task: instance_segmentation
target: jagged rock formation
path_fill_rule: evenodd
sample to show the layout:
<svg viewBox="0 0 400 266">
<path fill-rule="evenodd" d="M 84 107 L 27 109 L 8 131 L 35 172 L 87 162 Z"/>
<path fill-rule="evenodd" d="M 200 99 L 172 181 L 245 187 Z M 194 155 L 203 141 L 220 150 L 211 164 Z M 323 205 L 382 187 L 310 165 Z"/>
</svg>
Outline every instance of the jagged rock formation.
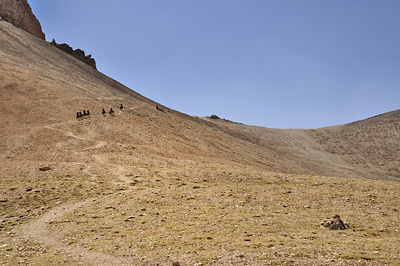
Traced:
<svg viewBox="0 0 400 266">
<path fill-rule="evenodd" d="M 53 39 L 54 40 L 50 43 L 55 46 L 61 50 L 71 55 L 85 63 L 91 66 L 96 69 L 96 64 L 95 60 L 91 57 L 91 54 L 90 54 L 86 56 L 84 51 L 80 49 L 73 50 L 73 48 L 69 46 L 69 45 L 65 43 L 61 44 L 55 43 L 57 42 Z"/>
<path fill-rule="evenodd" d="M 45 40 L 45 35 L 42 30 L 40 23 L 35 16 L 32 11 L 30 6 L 26 0 L 0 0 L 0 19 L 11 23 L 17 27 L 23 29 L 28 32 L 44 40 Z"/>
<path fill-rule="evenodd" d="M 26 0 L 0 0 L 0 19 L 8 22 L 19 28 L 23 29 L 28 32 L 38 37 L 43 40 L 45 40 L 45 35 L 42 31 L 40 23 L 32 12 L 31 8 Z M 96 63 L 90 54 L 86 56 L 84 51 L 78 49 L 74 50 L 67 44 L 57 44 L 54 40 L 51 44 L 66 52 L 71 55 L 96 69 Z"/>
</svg>

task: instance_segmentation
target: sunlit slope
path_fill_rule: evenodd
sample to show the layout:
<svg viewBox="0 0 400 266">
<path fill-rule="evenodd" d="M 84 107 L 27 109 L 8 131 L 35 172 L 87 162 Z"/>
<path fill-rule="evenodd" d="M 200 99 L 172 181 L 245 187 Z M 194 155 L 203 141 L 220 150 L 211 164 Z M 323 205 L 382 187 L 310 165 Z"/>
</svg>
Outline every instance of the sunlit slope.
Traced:
<svg viewBox="0 0 400 266">
<path fill-rule="evenodd" d="M 1 20 L 0 25 L 0 94 L 1 111 L 0 130 L 1 136 L 0 159 L 7 163 L 27 161 L 41 163 L 84 160 L 87 154 L 80 152 L 86 148 L 104 144 L 111 154 L 120 149 L 121 155 L 136 159 L 160 158 L 165 161 L 185 160 L 193 162 L 219 164 L 290 173 L 382 179 L 400 179 L 399 168 L 399 111 L 346 125 L 310 130 L 285 130 L 254 127 L 217 120 L 203 119 L 189 116 L 162 106 L 163 111 L 155 110 L 156 103 L 148 99 L 47 43 Z M 75 119 L 76 112 L 90 109 L 91 118 L 80 120 Z M 100 114 L 103 107 L 108 111 L 111 107 L 116 111 L 114 116 Z M 118 107 L 121 103 L 125 106 L 121 112 Z"/>
<path fill-rule="evenodd" d="M 162 106 L 162 111 L 156 110 L 156 103 L 144 97 L 43 41 L 5 22 L 0 22 L 0 80 L 0 101 L 2 105 L 1 133 L 2 143 L 1 148 L 2 158 L 10 158 L 14 160 L 51 161 L 76 160 L 83 155 L 75 153 L 99 140 L 105 142 L 114 149 L 119 144 L 130 145 L 127 153 L 149 157 L 153 156 L 173 160 L 178 158 L 193 161 L 246 165 L 264 168 L 269 166 L 268 154 L 259 148 L 253 136 L 244 134 L 238 135 L 230 130 L 220 128 L 212 123 L 180 113 Z M 91 111 L 91 118 L 80 120 L 75 118 L 76 112 L 85 110 Z M 70 140 L 70 145 L 59 146 L 66 138 Z M 108 114 L 110 107 L 115 109 L 114 117 Z M 108 113 L 104 116 L 100 113 L 104 107 Z M 124 109 L 120 112 L 119 107 L 122 102 Z"/>
</svg>

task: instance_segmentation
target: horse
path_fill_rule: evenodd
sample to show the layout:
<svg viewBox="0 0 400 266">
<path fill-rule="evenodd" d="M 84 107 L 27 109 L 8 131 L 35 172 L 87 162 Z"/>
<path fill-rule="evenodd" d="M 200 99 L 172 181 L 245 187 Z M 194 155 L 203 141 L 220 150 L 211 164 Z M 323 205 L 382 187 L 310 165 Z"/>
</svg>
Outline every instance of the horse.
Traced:
<svg viewBox="0 0 400 266">
<path fill-rule="evenodd" d="M 83 115 L 82 112 L 77 112 L 76 115 L 77 120 L 78 119 L 82 119 Z"/>
</svg>

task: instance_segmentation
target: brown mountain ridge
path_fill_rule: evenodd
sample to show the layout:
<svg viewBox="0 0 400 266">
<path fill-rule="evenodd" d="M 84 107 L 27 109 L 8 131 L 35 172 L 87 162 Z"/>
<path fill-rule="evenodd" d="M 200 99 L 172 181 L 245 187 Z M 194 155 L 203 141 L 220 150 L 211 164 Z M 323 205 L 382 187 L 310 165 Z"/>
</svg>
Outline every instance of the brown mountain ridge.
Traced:
<svg viewBox="0 0 400 266">
<path fill-rule="evenodd" d="M 93 134 L 104 131 L 114 134 L 115 138 L 129 138 L 136 146 L 143 145 L 146 150 L 172 157 L 208 160 L 220 160 L 222 164 L 233 162 L 271 171 L 305 174 L 396 180 L 400 179 L 399 166 L 399 110 L 350 124 L 310 130 L 292 129 L 284 130 L 250 126 L 212 119 L 191 117 L 164 107 L 167 112 L 163 113 L 155 111 L 156 103 L 138 94 L 126 87 L 94 70 L 88 68 L 66 54 L 61 53 L 47 43 L 25 34 L 5 22 L 1 22 L 2 71 L 1 100 L 4 104 L 2 124 L 3 133 L 10 132 L 23 132 L 24 136 L 35 135 L 37 131 L 49 131 L 46 126 L 59 123 L 78 128 L 82 128 L 85 124 L 75 119 L 76 111 L 88 109 L 92 112 Z M 103 108 L 118 107 L 121 102 L 126 106 L 125 115 L 110 121 L 98 116 Z M 8 145 L 2 153 L 12 157 L 15 149 L 21 149 L 9 138 L 17 138 L 13 136 L 6 136 Z M 51 147 L 36 152 L 49 153 Z M 31 146 L 35 144 L 40 148 L 41 143 L 29 142 Z M 100 119 L 98 124 L 93 123 L 94 119 Z M 40 141 L 50 140 L 46 137 Z"/>
</svg>

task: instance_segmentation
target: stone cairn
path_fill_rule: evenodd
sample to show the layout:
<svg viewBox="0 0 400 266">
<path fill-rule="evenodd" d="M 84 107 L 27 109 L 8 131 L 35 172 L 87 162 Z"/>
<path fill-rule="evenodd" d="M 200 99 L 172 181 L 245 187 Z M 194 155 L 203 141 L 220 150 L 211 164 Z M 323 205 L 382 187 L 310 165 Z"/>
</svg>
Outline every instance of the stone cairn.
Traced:
<svg viewBox="0 0 400 266">
<path fill-rule="evenodd" d="M 322 224 L 323 226 L 328 228 L 332 230 L 344 230 L 350 228 L 350 226 L 346 223 L 342 221 L 339 215 L 335 215 L 331 220 L 327 221 Z"/>
</svg>

